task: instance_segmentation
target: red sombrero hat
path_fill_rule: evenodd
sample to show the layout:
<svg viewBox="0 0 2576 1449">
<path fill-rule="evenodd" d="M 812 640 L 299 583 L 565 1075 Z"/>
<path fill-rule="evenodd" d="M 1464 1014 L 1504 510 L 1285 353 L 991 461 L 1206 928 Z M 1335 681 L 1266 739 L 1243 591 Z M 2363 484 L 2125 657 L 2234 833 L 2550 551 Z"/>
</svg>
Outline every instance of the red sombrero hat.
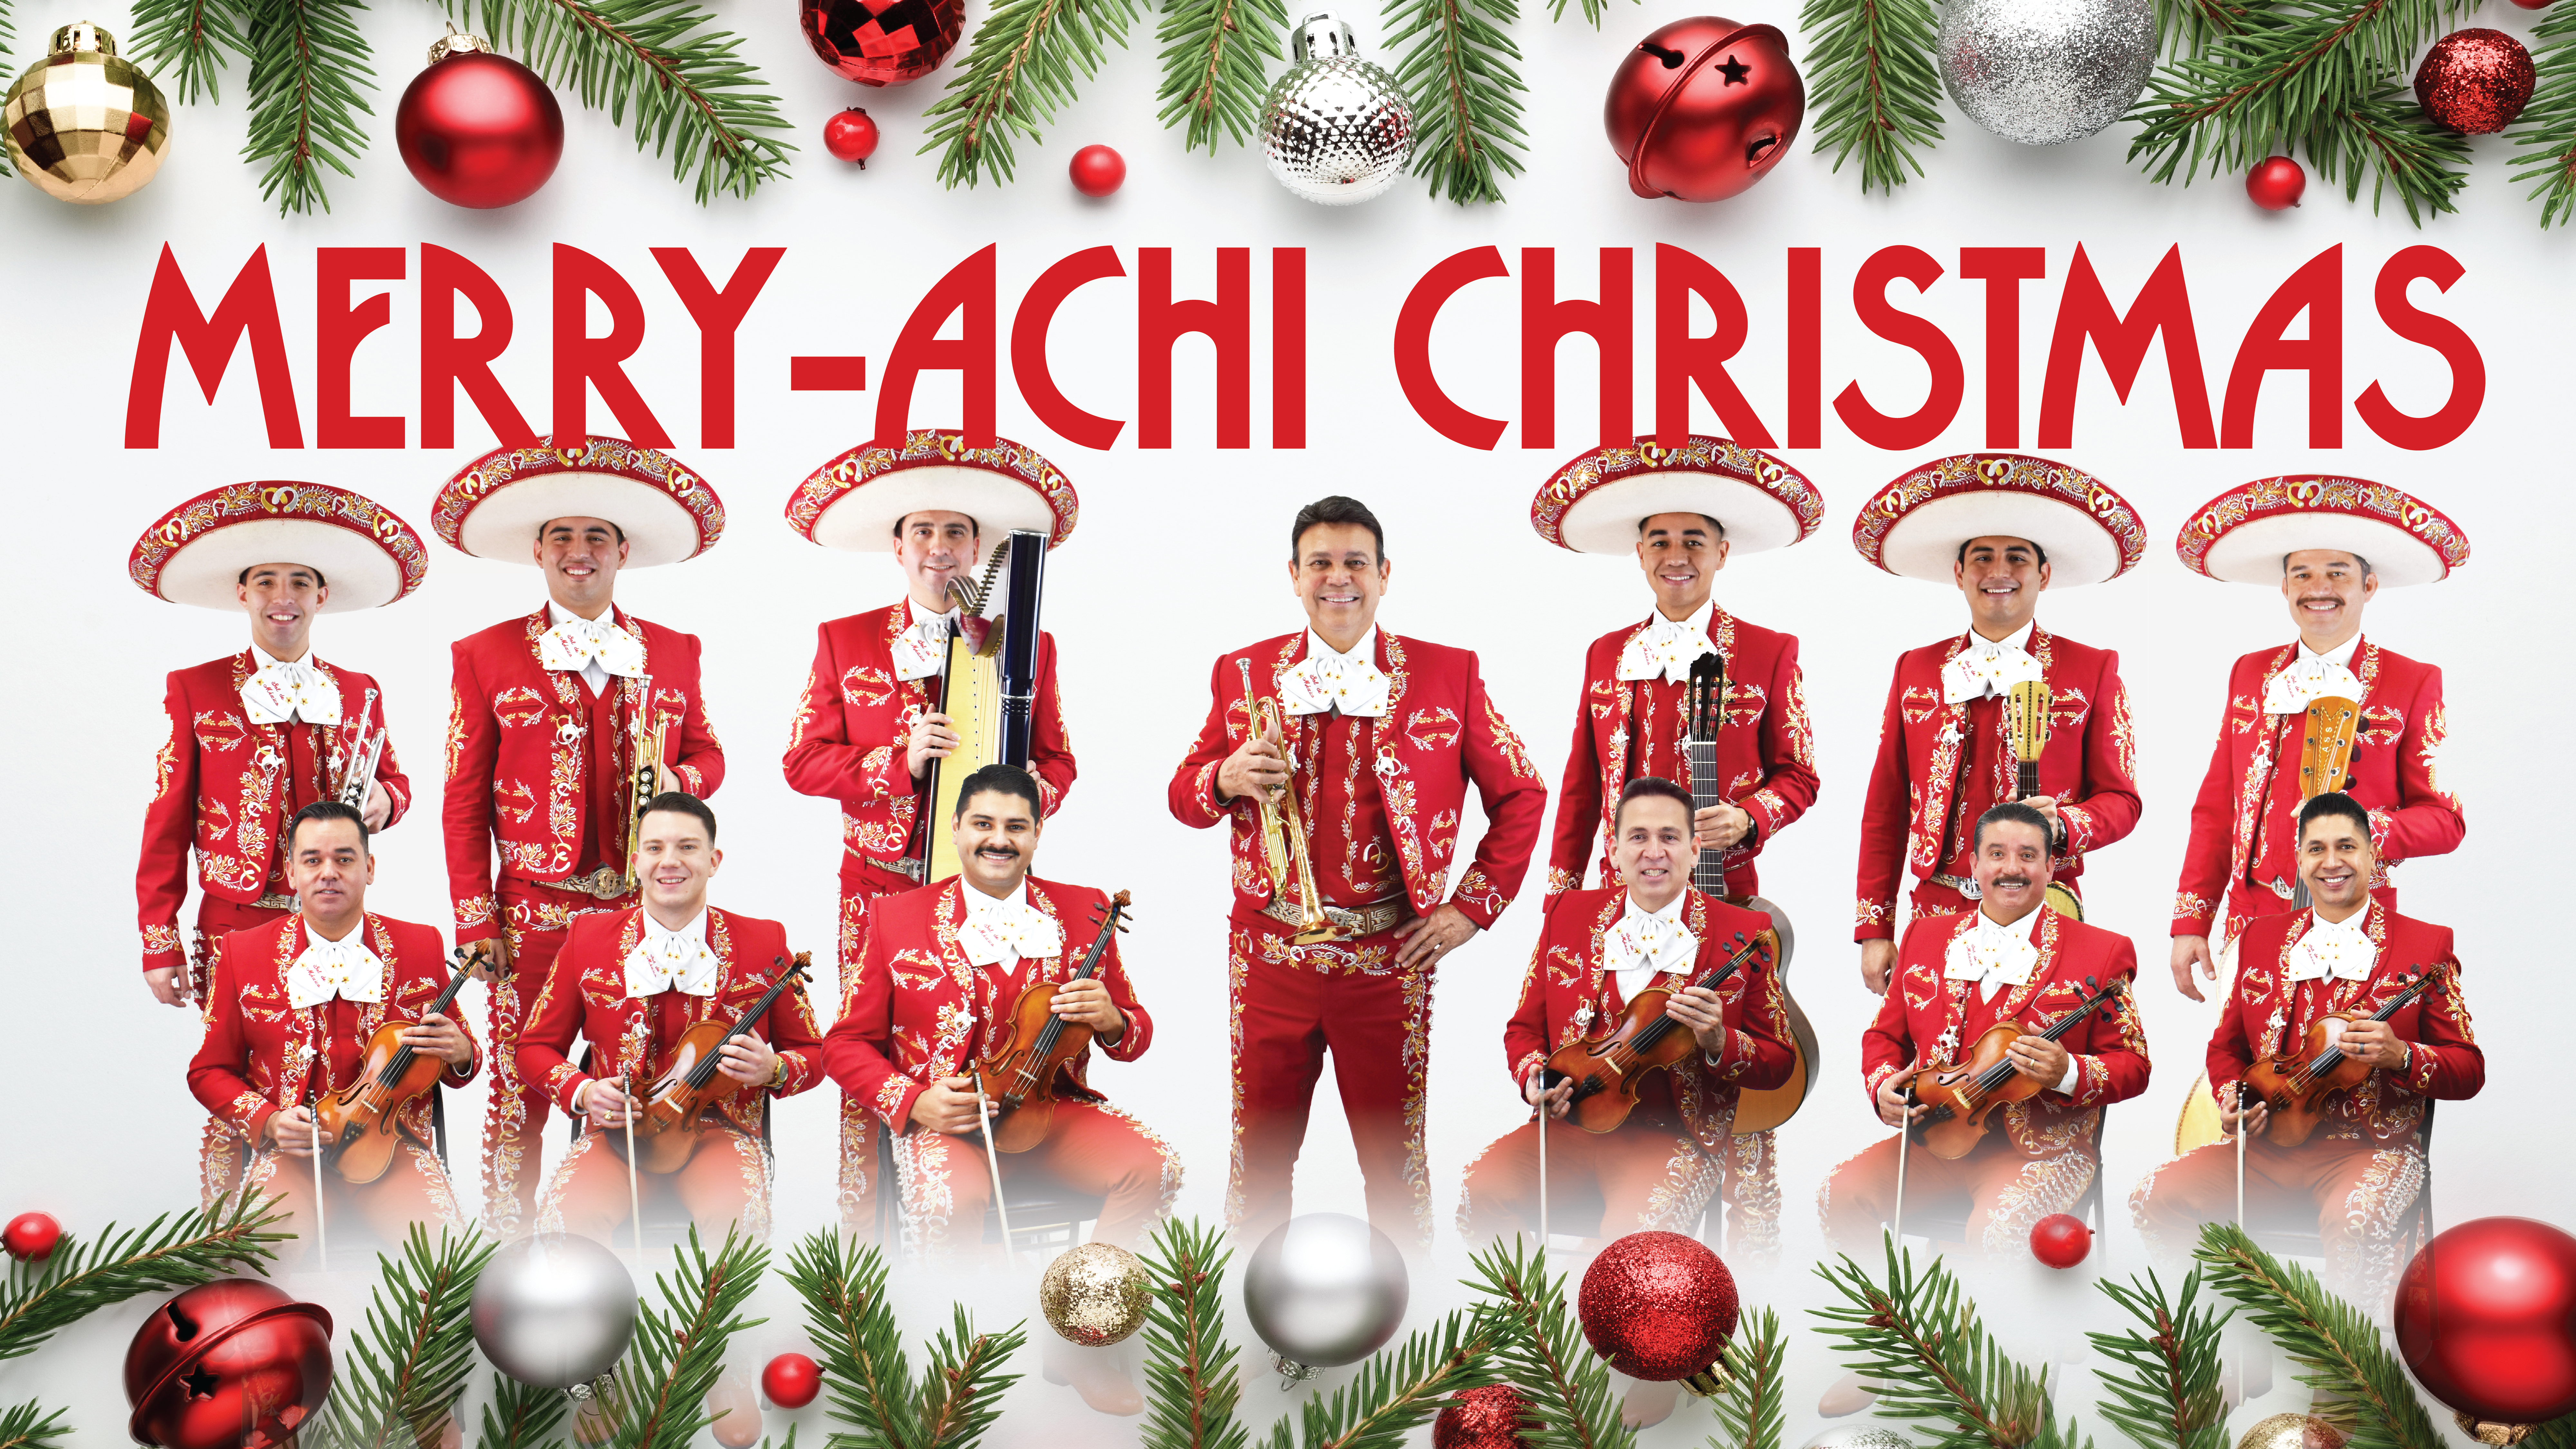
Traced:
<svg viewBox="0 0 2576 1449">
<path fill-rule="evenodd" d="M 129 576 L 146 592 L 171 602 L 229 609 L 236 607 L 237 580 L 244 569 L 263 563 L 294 563 L 318 570 L 330 592 L 322 613 L 377 607 L 409 595 L 425 577 L 428 553 L 421 537 L 400 518 L 365 496 L 326 484 L 269 479 L 233 484 L 204 493 L 169 511 L 147 528 L 129 553 Z"/>
<path fill-rule="evenodd" d="M 2136 511 L 2101 480 L 2068 465 L 2029 454 L 1979 453 L 1948 456 L 1922 464 L 1887 485 L 1861 507 L 1853 528 L 1853 545 L 1864 559 L 1891 573 L 1946 584 L 1952 582 L 1960 544 L 1986 535 L 2023 538 L 2045 550 L 2055 588 L 2102 582 L 2126 572 L 2143 556 L 2147 537 Z"/>
<path fill-rule="evenodd" d="M 891 552 L 895 526 L 909 513 L 931 508 L 961 513 L 977 520 L 978 532 L 988 538 L 1017 530 L 1044 533 L 1050 548 L 1061 546 L 1075 529 L 1079 504 L 1074 488 L 1060 470 L 1033 449 L 997 436 L 987 448 L 967 448 L 961 431 L 926 428 L 909 432 L 898 446 L 872 442 L 847 450 L 815 470 L 792 492 L 784 513 L 791 527 L 813 544 L 844 550 Z"/>
<path fill-rule="evenodd" d="M 2447 515 L 2394 486 L 2335 475 L 2292 475 L 2258 479 L 2223 493 L 2194 512 L 2176 537 L 2177 554 L 2192 570 L 2219 580 L 2270 585 L 2280 580 L 2285 555 L 2299 550 L 2330 549 L 2364 557 L 2384 584 L 2399 586 L 2438 581 L 2467 561 L 2471 548 L 2464 532 Z"/>
<path fill-rule="evenodd" d="M 433 506 L 433 527 L 443 540 L 467 554 L 509 562 L 534 563 L 532 545 L 540 526 L 554 517 L 594 517 L 609 521 L 623 531 L 630 549 L 623 568 L 644 567 L 689 559 L 713 546 L 724 530 L 724 505 L 702 477 L 664 452 L 616 438 L 591 436 L 560 450 L 548 438 L 526 447 L 498 447 L 457 472 L 440 491 Z"/>
<path fill-rule="evenodd" d="M 1547 541 L 1581 553 L 1627 554 L 1635 548 L 1640 521 L 1661 512 L 1691 512 L 1717 518 L 1734 553 L 1757 552 L 1799 543 L 1816 529 L 1823 515 L 1821 496 L 1809 480 L 1772 455 L 1716 436 L 1692 435 L 1682 447 L 1667 449 L 1647 438 L 1630 446 L 1592 449 L 1566 463 L 1537 491 L 1531 506 L 1531 526 Z"/>
</svg>

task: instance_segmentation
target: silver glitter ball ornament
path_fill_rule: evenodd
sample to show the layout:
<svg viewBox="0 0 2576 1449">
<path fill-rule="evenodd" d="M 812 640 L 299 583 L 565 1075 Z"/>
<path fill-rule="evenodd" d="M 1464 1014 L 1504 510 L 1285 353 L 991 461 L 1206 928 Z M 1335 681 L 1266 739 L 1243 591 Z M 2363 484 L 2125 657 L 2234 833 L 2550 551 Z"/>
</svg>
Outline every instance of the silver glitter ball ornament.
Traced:
<svg viewBox="0 0 2576 1449">
<path fill-rule="evenodd" d="M 1806 1441 L 1802 1449 L 1911 1449 L 1910 1440 L 1880 1423 L 1861 1420 L 1831 1425 Z"/>
<path fill-rule="evenodd" d="M 1937 48 L 1942 79 L 1950 97 L 1973 121 L 2004 138 L 2030 145 L 2054 145 L 2093 134 L 2127 113 L 2144 89 L 2156 52 L 2154 0 L 1949 0 L 1939 28 Z"/>
<path fill-rule="evenodd" d="M 1276 80 L 1263 101 L 1261 143 L 1270 172 L 1293 194 L 1323 205 L 1349 205 L 1373 199 L 1392 186 L 1412 155 L 1416 134 L 1415 118 L 1394 78 L 1383 68 L 1361 57 L 1351 27 L 1326 11 L 1304 18 L 1292 38 L 1293 64 Z"/>
<path fill-rule="evenodd" d="M 1366 1222 L 1336 1213 L 1299 1215 L 1271 1232 L 1256 1249 L 1247 1267 L 1243 1290 L 1247 1314 L 1258 1335 L 1284 1360 L 1283 1372 L 1334 1367 L 1355 1362 L 1382 1347 L 1400 1326 L 1410 1294 L 1406 1265 L 1390 1238 Z"/>
<path fill-rule="evenodd" d="M 575 1388 L 607 1374 L 623 1355 L 633 1335 L 638 1309 L 635 1284 L 623 1262 L 610 1249 L 590 1239 L 571 1235 L 548 1235 L 522 1239 L 497 1250 L 480 1274 L 470 1303 L 473 1334 L 484 1354 L 497 1369 L 518 1382 L 545 1388 Z"/>
</svg>

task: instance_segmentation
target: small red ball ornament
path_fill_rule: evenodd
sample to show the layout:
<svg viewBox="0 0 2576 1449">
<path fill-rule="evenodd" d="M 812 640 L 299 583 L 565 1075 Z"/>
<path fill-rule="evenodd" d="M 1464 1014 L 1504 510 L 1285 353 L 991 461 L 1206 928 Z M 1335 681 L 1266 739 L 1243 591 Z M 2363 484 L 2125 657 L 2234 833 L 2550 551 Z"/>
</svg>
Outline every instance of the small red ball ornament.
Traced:
<svg viewBox="0 0 2576 1449">
<path fill-rule="evenodd" d="M 2439 124 L 2466 135 L 2487 134 L 2503 130 L 2520 114 L 2532 95 L 2536 79 L 2534 63 L 2523 44 L 2507 33 L 2487 28 L 2469 28 L 2444 36 L 2429 49 L 2414 78 L 2414 92 L 2423 110 Z"/>
<path fill-rule="evenodd" d="M 2092 1237 L 2091 1229 L 2078 1217 L 2062 1213 L 2046 1216 L 2033 1225 L 2029 1243 L 2036 1259 L 2048 1267 L 2061 1270 L 2072 1268 L 2083 1262 L 2089 1254 Z"/>
<path fill-rule="evenodd" d="M 1530 1407 L 1527 1398 L 1507 1383 L 1455 1392 L 1433 1421 L 1432 1442 L 1435 1449 L 1525 1449 L 1519 1431 L 1523 1417 Z"/>
<path fill-rule="evenodd" d="M 1073 156 L 1069 165 L 1069 175 L 1074 187 L 1084 195 L 1093 198 L 1107 197 L 1120 189 L 1126 174 L 1126 164 L 1120 154 L 1110 147 L 1095 144 L 1083 147 Z"/>
<path fill-rule="evenodd" d="M 218 1280 L 186 1290 L 156 1309 L 133 1336 L 125 1363 L 124 1382 L 133 1411 L 128 1430 L 134 1442 L 169 1449 L 271 1449 L 292 1434 L 326 1398 L 333 1378 L 329 1314 L 317 1305 L 297 1302 L 267 1282 L 239 1278 Z"/>
<path fill-rule="evenodd" d="M 2290 156 L 2273 156 L 2259 163 L 2247 174 L 2246 187 L 2248 197 L 2265 210 L 2278 212 L 2299 205 L 2306 181 L 2304 169 Z"/>
<path fill-rule="evenodd" d="M 813 1359 L 804 1354 L 791 1352 L 775 1356 L 764 1369 L 761 1382 L 763 1391 L 775 1406 L 790 1409 L 801 1408 L 813 1401 L 819 1392 L 821 1384 L 819 1367 Z"/>
<path fill-rule="evenodd" d="M 800 24 L 816 56 L 846 79 L 874 87 L 900 86 L 940 67 L 962 34 L 963 0 L 799 0 Z"/>
<path fill-rule="evenodd" d="M 852 107 L 837 113 L 825 123 L 823 136 L 826 150 L 837 159 L 856 164 L 861 170 L 880 142 L 880 133 L 876 124 L 864 109 Z"/>
<path fill-rule="evenodd" d="M 2546 1223 L 2518 1217 L 2491 1217 L 2466 1221 L 2436 1235 L 2415 1256 L 2396 1285 L 2393 1325 L 2400 1352 L 2423 1387 L 2448 1406 L 2472 1418 L 2502 1425 L 2531 1425 L 2576 1411 L 2576 1238 Z"/>
<path fill-rule="evenodd" d="M 2517 7 L 2534 11 L 2545 9 L 2553 0 L 2512 0 Z"/>
<path fill-rule="evenodd" d="M 0 1233 L 0 1245 L 12 1258 L 22 1261 L 42 1261 L 53 1253 L 62 1235 L 60 1224 L 50 1215 L 40 1212 L 28 1212 L 11 1219 Z"/>
<path fill-rule="evenodd" d="M 1678 1381 L 1703 1394 L 1717 1391 L 1710 1371 L 1738 1325 L 1738 1302 L 1735 1281 L 1718 1256 L 1697 1240 L 1669 1231 L 1631 1233 L 1606 1246 L 1587 1269 L 1578 1295 L 1578 1313 L 1588 1342 L 1620 1372 L 1641 1380 Z"/>
<path fill-rule="evenodd" d="M 1636 195 L 1700 202 L 1723 200 L 1749 189 L 1789 152 L 1802 124 L 1805 92 L 1782 32 L 1767 24 L 1744 26 L 1727 19 L 1702 16 L 1673 22 L 1653 32 L 1628 54 L 1613 77 L 1604 106 L 1605 128 Z"/>
<path fill-rule="evenodd" d="M 480 37 L 452 33 L 431 45 L 429 66 L 413 79 L 398 103 L 394 126 L 397 149 L 416 180 L 434 195 L 457 206 L 486 209 L 511 205 L 534 193 L 548 180 L 561 158 L 565 128 L 557 99 L 538 76 L 522 63 L 494 52 Z"/>
</svg>

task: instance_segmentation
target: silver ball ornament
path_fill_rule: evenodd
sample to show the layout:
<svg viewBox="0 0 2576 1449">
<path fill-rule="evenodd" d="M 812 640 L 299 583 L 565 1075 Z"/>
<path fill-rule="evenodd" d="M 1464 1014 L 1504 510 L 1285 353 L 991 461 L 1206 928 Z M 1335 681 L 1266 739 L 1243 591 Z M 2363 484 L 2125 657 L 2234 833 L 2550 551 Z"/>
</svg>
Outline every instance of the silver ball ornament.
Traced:
<svg viewBox="0 0 2576 1449">
<path fill-rule="evenodd" d="M 1320 1213 L 1296 1217 L 1271 1232 L 1253 1253 L 1244 1280 L 1244 1303 L 1255 1332 L 1290 1365 L 1315 1370 L 1353 1363 L 1383 1346 L 1400 1326 L 1409 1297 L 1409 1279 L 1403 1258 L 1389 1238 L 1366 1222 L 1342 1214 Z"/>
<path fill-rule="evenodd" d="M 2143 92 L 2158 45 L 2153 0 L 1949 0 L 1936 38 L 1940 72 L 1949 97 L 1975 122 L 2005 139 L 2031 145 L 2054 145 L 2093 134 L 2124 115 Z"/>
<path fill-rule="evenodd" d="M 1394 78 L 1381 67 L 1361 57 L 1351 28 L 1327 11 L 1305 17 L 1292 38 L 1293 63 L 1269 89 L 1262 106 L 1261 144 L 1270 172 L 1293 194 L 1322 205 L 1349 205 L 1373 199 L 1391 187 L 1411 157 L 1416 137 L 1415 118 Z"/>
<path fill-rule="evenodd" d="M 1801 1449 L 1911 1449 L 1910 1441 L 1904 1436 L 1877 1422 L 1862 1420 L 1830 1425 L 1806 1441 Z"/>
<path fill-rule="evenodd" d="M 573 1234 L 525 1238 L 497 1250 L 480 1275 L 470 1304 L 474 1337 L 485 1355 L 500 1372 L 519 1382 L 546 1388 L 572 1388 L 595 1380 L 615 1367 L 633 1336 L 638 1310 L 635 1284 L 623 1262 L 608 1247 Z"/>
</svg>

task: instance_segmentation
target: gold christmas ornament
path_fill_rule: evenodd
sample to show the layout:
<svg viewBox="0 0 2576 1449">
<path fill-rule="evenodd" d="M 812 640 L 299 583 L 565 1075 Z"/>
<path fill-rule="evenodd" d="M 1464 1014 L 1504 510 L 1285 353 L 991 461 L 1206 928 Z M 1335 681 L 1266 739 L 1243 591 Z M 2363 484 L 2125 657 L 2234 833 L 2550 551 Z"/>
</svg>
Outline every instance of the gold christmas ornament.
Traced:
<svg viewBox="0 0 2576 1449">
<path fill-rule="evenodd" d="M 57 199 L 81 205 L 117 201 L 146 185 L 158 171 L 169 141 L 169 110 L 165 98 L 147 75 L 117 54 L 109 33 L 85 21 L 55 30 L 47 59 L 30 68 L 11 88 L 0 111 L 9 159 L 21 176 Z"/>
<path fill-rule="evenodd" d="M 2536 1425 L 2507 1423 L 2477 1419 L 2468 1413 L 2455 1411 L 2453 1417 L 2461 1432 L 2480 1444 L 2496 1449 L 2510 1449 L 2529 1436 Z"/>
<path fill-rule="evenodd" d="M 2264 1418 L 2252 1426 L 2237 1442 L 2237 1449 L 2341 1449 L 2347 1438 L 2321 1418 L 2299 1413 L 2281 1413 Z"/>
<path fill-rule="evenodd" d="M 1094 1242 L 1079 1245 L 1058 1256 L 1047 1268 L 1040 1283 L 1041 1308 L 1047 1321 L 1065 1340 L 1087 1347 L 1104 1347 L 1118 1343 L 1136 1332 L 1146 1320 L 1150 1294 L 1150 1276 L 1143 1262 L 1131 1251 L 1112 1245 Z"/>
</svg>

